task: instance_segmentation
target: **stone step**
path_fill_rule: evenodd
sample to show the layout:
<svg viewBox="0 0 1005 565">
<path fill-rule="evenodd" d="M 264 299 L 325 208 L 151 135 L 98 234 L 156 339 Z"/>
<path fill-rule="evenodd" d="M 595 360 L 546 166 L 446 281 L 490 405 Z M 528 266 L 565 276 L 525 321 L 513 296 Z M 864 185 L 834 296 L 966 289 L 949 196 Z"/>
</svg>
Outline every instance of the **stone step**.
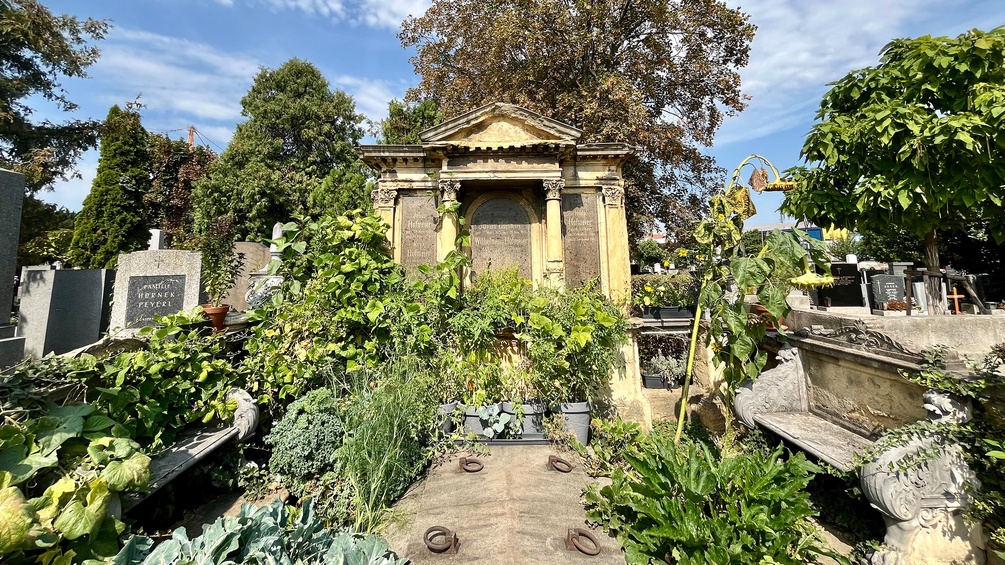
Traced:
<svg viewBox="0 0 1005 565">
<path fill-rule="evenodd" d="M 754 419 L 756 423 L 773 432 L 823 461 L 844 472 L 856 470 L 855 455 L 871 447 L 873 442 L 823 418 L 808 412 L 776 412 L 756 415 Z"/>
</svg>

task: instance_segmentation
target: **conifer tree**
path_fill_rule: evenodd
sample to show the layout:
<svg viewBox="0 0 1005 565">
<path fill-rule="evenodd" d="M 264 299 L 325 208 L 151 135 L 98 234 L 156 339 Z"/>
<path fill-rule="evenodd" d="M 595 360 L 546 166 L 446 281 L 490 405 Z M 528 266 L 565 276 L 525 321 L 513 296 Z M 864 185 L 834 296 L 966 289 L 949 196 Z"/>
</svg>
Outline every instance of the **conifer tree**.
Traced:
<svg viewBox="0 0 1005 565">
<path fill-rule="evenodd" d="M 148 147 L 149 136 L 142 126 L 134 104 L 127 104 L 125 110 L 113 105 L 102 128 L 98 168 L 91 191 L 84 201 L 82 209 L 77 218 L 70 254 L 73 265 L 84 268 L 114 268 L 119 254 L 146 248 L 149 238 L 142 197 L 148 192 L 150 184 L 150 171 Z"/>
</svg>

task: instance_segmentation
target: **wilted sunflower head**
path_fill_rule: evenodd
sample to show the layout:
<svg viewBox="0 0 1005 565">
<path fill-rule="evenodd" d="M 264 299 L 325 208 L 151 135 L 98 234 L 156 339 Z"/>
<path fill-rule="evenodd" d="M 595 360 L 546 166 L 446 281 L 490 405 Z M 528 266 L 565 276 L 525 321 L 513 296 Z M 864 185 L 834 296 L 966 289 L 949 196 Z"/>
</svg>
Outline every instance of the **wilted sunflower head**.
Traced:
<svg viewBox="0 0 1005 565">
<path fill-rule="evenodd" d="M 808 271 L 797 277 L 789 278 L 788 283 L 801 290 L 806 290 L 826 286 L 831 286 L 834 282 L 834 277 L 830 275 L 821 275 L 811 271 Z"/>
</svg>

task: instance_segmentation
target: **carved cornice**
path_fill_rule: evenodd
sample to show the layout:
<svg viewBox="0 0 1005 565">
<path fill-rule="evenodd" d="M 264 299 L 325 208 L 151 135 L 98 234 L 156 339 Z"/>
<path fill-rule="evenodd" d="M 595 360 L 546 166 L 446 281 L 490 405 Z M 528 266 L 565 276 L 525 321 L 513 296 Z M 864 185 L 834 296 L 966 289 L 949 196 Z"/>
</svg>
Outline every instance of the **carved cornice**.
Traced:
<svg viewBox="0 0 1005 565">
<path fill-rule="evenodd" d="M 457 200 L 458 195 L 460 188 L 460 181 L 452 179 L 440 179 L 439 184 L 440 198 L 441 202 L 452 202 Z"/>
<path fill-rule="evenodd" d="M 565 185 L 565 181 L 562 179 L 550 179 L 543 181 L 543 185 L 546 195 L 546 200 L 560 200 L 562 191 Z"/>
</svg>

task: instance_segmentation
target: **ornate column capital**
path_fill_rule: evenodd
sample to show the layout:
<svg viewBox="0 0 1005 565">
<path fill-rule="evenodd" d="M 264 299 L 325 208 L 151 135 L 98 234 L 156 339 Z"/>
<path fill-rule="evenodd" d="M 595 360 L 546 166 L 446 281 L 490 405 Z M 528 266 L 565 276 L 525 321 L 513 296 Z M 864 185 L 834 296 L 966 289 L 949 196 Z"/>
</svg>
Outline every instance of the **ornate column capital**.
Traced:
<svg viewBox="0 0 1005 565">
<path fill-rule="evenodd" d="M 546 195 L 546 200 L 561 200 L 561 193 L 565 185 L 564 179 L 549 179 L 543 181 L 543 185 Z"/>
<path fill-rule="evenodd" d="M 624 206 L 624 189 L 615 182 L 606 181 L 602 183 L 601 187 L 605 202 L 607 207 L 618 208 Z"/>
<path fill-rule="evenodd" d="M 371 198 L 375 208 L 394 208 L 398 189 L 397 183 L 382 181 L 378 181 L 377 188 L 371 192 Z"/>
<path fill-rule="evenodd" d="M 452 179 L 440 179 L 438 183 L 440 194 L 440 198 L 441 202 L 451 202 L 456 201 L 460 188 L 460 181 Z"/>
</svg>

